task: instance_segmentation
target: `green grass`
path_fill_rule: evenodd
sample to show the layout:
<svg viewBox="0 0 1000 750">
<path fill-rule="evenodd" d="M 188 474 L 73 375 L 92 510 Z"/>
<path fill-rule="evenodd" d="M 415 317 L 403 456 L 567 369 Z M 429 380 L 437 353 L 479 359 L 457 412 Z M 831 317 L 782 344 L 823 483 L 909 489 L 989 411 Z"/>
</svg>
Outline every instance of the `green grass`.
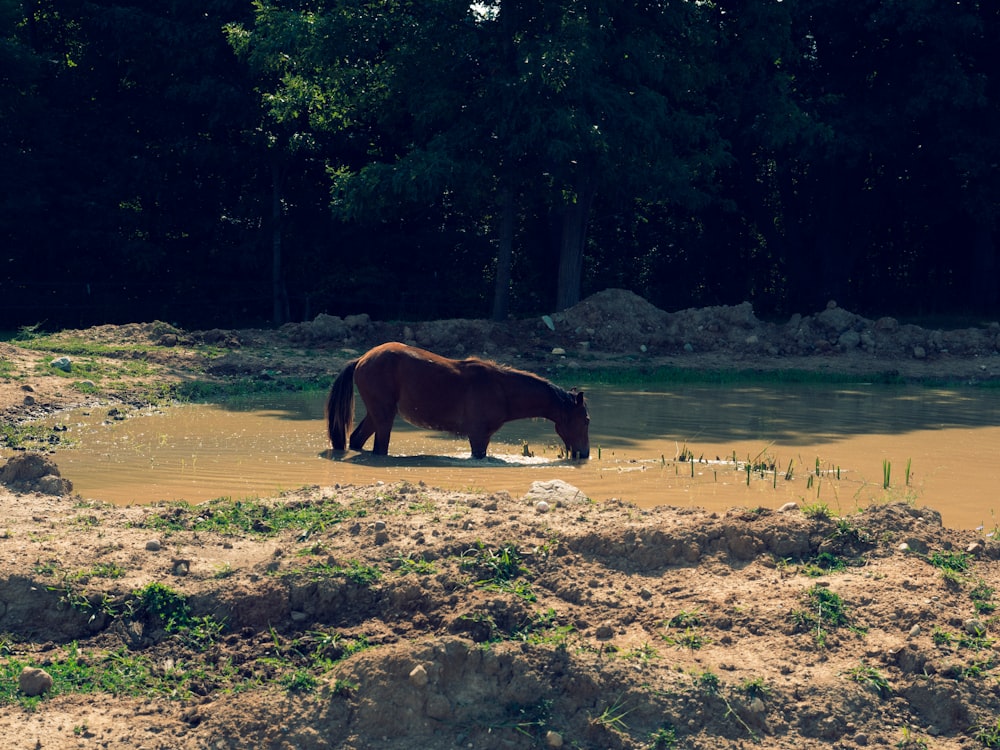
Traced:
<svg viewBox="0 0 1000 750">
<path fill-rule="evenodd" d="M 881 698 L 885 699 L 892 696 L 893 690 L 886 677 L 876 669 L 863 663 L 847 670 L 846 675 L 852 680 L 862 686 L 873 691 Z"/>
<path fill-rule="evenodd" d="M 968 553 L 960 552 L 941 552 L 937 551 L 930 554 L 927 559 L 931 565 L 945 571 L 952 571 L 957 573 L 961 573 L 967 571 L 971 563 L 972 557 Z"/>
<path fill-rule="evenodd" d="M 623 369 L 611 368 L 600 368 L 587 372 L 587 383 L 598 385 L 647 387 L 681 384 L 731 385 L 735 384 L 760 385 L 803 384 L 855 384 L 862 382 L 856 374 L 820 372 L 793 369 L 772 371 L 747 369 L 689 369 L 673 367 L 655 367 L 631 366 Z M 864 383 L 897 384 L 907 382 L 896 373 L 886 372 L 863 377 Z"/>
<path fill-rule="evenodd" d="M 508 542 L 496 548 L 489 547 L 478 541 L 475 546 L 463 553 L 460 567 L 464 570 L 471 572 L 476 578 L 472 584 L 487 590 L 511 593 L 527 601 L 535 601 L 536 597 L 527 578 L 533 574 L 522 564 L 522 556 L 516 544 Z"/>
<path fill-rule="evenodd" d="M 234 536 L 269 537 L 288 529 L 300 529 L 309 534 L 327 529 L 347 519 L 365 516 L 364 509 L 346 507 L 330 499 L 308 502 L 267 504 L 255 499 L 234 500 L 221 498 L 196 506 L 181 502 L 159 506 L 159 512 L 149 516 L 136 526 L 165 532 L 181 531 L 212 532 Z"/>
<path fill-rule="evenodd" d="M 817 584 L 806 591 L 804 597 L 807 608 L 793 611 L 791 615 L 794 624 L 799 630 L 811 632 L 818 645 L 825 646 L 828 633 L 833 629 L 846 628 L 856 633 L 862 633 L 863 629 L 853 626 L 848 616 L 847 605 L 840 596 L 826 587 Z"/>
<path fill-rule="evenodd" d="M 338 565 L 321 562 L 314 563 L 300 568 L 290 568 L 281 572 L 280 577 L 304 577 L 308 580 L 318 581 L 331 578 L 338 577 L 362 587 L 370 587 L 377 583 L 382 577 L 382 572 L 377 566 L 364 564 L 356 560 L 351 560 L 345 565 Z"/>
</svg>

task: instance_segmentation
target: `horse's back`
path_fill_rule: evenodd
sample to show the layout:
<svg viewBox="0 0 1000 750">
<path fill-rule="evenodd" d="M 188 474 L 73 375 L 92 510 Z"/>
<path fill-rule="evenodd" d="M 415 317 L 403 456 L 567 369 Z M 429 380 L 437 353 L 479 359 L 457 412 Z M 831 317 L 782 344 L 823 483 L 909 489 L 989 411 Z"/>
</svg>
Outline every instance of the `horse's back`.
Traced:
<svg viewBox="0 0 1000 750">
<path fill-rule="evenodd" d="M 355 382 L 366 403 L 376 400 L 392 403 L 406 420 L 418 426 L 466 434 L 470 428 L 469 420 L 478 417 L 469 411 L 492 411 L 496 406 L 493 396 L 495 383 L 491 375 L 498 366 L 477 359 L 455 360 L 418 348 L 392 341 L 372 349 L 360 359 L 355 375 Z"/>
</svg>

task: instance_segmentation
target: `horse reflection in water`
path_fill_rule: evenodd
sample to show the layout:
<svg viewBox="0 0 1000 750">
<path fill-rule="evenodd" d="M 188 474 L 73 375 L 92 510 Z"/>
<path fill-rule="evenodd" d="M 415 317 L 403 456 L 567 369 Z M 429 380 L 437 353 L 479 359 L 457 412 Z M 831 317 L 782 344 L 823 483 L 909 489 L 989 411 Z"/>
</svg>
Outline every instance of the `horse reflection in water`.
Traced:
<svg viewBox="0 0 1000 750">
<path fill-rule="evenodd" d="M 399 343 L 386 343 L 372 349 L 359 358 L 348 363 L 333 383 L 326 406 L 328 433 L 334 450 L 344 451 L 353 421 L 355 384 L 368 412 L 350 435 L 349 448 L 360 451 L 374 433 L 373 454 L 387 455 L 393 422 L 397 413 L 410 423 L 421 428 L 443 431 L 468 437 L 473 458 L 485 458 L 490 438 L 508 421 L 540 417 L 552 421 L 569 458 L 589 459 L 589 415 L 583 393 L 575 390 L 567 391 L 534 374 L 475 358 L 455 360 Z"/>
</svg>

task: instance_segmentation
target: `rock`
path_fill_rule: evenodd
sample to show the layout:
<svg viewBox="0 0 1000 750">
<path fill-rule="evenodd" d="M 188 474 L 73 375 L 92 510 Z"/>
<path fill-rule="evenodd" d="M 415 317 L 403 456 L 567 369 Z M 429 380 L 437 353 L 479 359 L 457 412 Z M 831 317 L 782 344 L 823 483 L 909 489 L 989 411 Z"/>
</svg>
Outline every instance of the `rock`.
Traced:
<svg viewBox="0 0 1000 750">
<path fill-rule="evenodd" d="M 555 479 L 546 481 L 537 481 L 532 483 L 524 498 L 527 501 L 535 503 L 543 500 L 550 506 L 562 503 L 583 502 L 588 500 L 580 489 L 562 480 Z"/>
<path fill-rule="evenodd" d="M 964 622 L 964 628 L 967 633 L 976 637 L 984 636 L 987 631 L 986 625 L 981 621 L 974 618 L 970 618 Z"/>
<path fill-rule="evenodd" d="M 19 677 L 18 684 L 20 691 L 27 696 L 32 697 L 40 696 L 50 690 L 53 684 L 52 677 L 44 670 L 39 668 L 25 667 L 21 672 Z"/>
<path fill-rule="evenodd" d="M 434 719 L 443 720 L 447 719 L 451 716 L 452 712 L 451 704 L 444 695 L 436 694 L 428 697 L 426 707 L 426 712 L 427 716 Z"/>
<path fill-rule="evenodd" d="M 535 503 L 535 509 L 537 513 L 542 514 L 549 512 L 550 507 L 549 503 L 544 500 L 540 500 Z"/>
<path fill-rule="evenodd" d="M 422 665 L 418 665 L 410 671 L 408 676 L 409 682 L 416 687 L 422 687 L 428 684 L 429 678 L 426 668 Z"/>
<path fill-rule="evenodd" d="M 841 334 L 838 339 L 838 344 L 842 350 L 847 351 L 857 348 L 861 341 L 861 335 L 855 331 L 849 330 Z"/>
<path fill-rule="evenodd" d="M 545 736 L 546 746 L 556 748 L 562 747 L 564 743 L 562 735 L 552 730 L 548 730 Z"/>
<path fill-rule="evenodd" d="M 160 551 L 161 547 L 161 542 L 157 539 L 151 539 L 146 542 L 145 547 L 146 551 L 154 551 L 152 552 Z"/>
<path fill-rule="evenodd" d="M 914 359 L 922 359 L 926 358 L 926 350 L 921 346 L 914 346 L 912 351 Z"/>
<path fill-rule="evenodd" d="M 792 501 L 784 504 L 778 508 L 778 512 L 781 513 L 791 512 L 796 510 L 800 507 L 797 502 Z"/>
<path fill-rule="evenodd" d="M 51 363 L 51 367 L 58 369 L 65 372 L 70 372 L 72 368 L 72 361 L 67 357 L 63 356 L 53 360 Z"/>
<path fill-rule="evenodd" d="M 566 353 L 565 349 L 561 347 L 555 347 L 551 350 L 551 354 L 556 355 L 565 355 Z"/>
</svg>

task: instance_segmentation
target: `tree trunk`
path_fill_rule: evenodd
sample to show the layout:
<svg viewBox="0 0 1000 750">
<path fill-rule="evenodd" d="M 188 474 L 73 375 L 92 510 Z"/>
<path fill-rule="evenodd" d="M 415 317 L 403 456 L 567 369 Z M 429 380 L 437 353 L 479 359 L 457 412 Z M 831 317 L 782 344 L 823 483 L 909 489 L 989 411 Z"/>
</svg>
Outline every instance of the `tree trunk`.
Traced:
<svg viewBox="0 0 1000 750">
<path fill-rule="evenodd" d="M 984 222 L 969 219 L 974 225 L 972 247 L 972 276 L 970 289 L 972 307 L 976 312 L 992 315 L 996 313 L 1000 293 L 998 289 L 997 270 L 998 272 L 997 249 L 989 227 Z"/>
<path fill-rule="evenodd" d="M 596 192 L 596 177 L 590 169 L 580 175 L 574 201 L 566 206 L 564 210 L 560 242 L 560 253 L 557 286 L 556 310 L 560 311 L 579 303 L 581 293 L 583 260 L 590 212 Z"/>
<path fill-rule="evenodd" d="M 512 272 L 515 212 L 513 192 L 507 187 L 501 189 L 500 200 L 501 204 L 500 208 L 501 212 L 498 245 L 498 252 L 492 316 L 493 320 L 500 321 L 506 320 L 509 314 L 510 285 Z"/>
</svg>

